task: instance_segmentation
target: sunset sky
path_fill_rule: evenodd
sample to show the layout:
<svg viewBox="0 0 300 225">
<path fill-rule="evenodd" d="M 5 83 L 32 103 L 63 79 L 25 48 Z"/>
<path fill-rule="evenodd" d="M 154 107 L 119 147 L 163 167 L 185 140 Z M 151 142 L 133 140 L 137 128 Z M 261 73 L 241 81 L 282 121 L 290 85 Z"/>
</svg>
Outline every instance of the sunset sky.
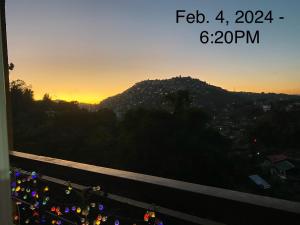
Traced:
<svg viewBox="0 0 300 225">
<path fill-rule="evenodd" d="M 123 91 L 138 81 L 149 79 L 162 79 L 180 75 L 194 77 L 229 90 L 263 92 L 279 92 L 300 94 L 300 0 L 254 0 L 248 1 L 228 0 L 106 0 L 10 0 L 7 3 L 7 27 L 9 58 L 16 66 L 11 75 L 11 79 L 21 79 L 32 86 L 36 99 L 41 99 L 44 93 L 49 93 L 53 99 L 76 100 L 81 102 L 96 103 L 105 98 Z M 204 45 L 199 42 L 200 31 L 235 30 L 261 30 L 261 43 L 257 45 L 236 44 L 228 45 Z M 226 16 L 232 23 L 236 10 L 260 9 L 265 11 L 272 10 L 275 21 L 271 23 L 254 25 L 244 24 L 226 26 L 212 20 L 222 8 Z M 176 24 L 176 9 L 195 10 L 204 11 L 211 22 L 207 24 Z M 278 20 L 278 16 L 284 16 L 286 20 Z"/>
</svg>

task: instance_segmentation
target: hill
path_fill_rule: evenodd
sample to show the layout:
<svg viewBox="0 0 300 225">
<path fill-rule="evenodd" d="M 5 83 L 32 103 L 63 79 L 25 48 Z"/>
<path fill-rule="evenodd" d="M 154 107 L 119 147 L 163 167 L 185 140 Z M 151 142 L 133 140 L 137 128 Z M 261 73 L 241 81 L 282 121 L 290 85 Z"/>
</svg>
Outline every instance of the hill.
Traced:
<svg viewBox="0 0 300 225">
<path fill-rule="evenodd" d="M 169 79 L 159 80 L 146 80 L 137 83 L 130 88 L 121 93 L 103 100 L 99 105 L 99 108 L 109 108 L 115 111 L 116 113 L 121 114 L 130 109 L 141 107 L 149 109 L 158 109 L 171 110 L 170 102 L 167 97 L 170 94 L 180 91 L 188 91 L 189 93 L 192 107 L 203 108 L 214 111 L 224 107 L 225 106 L 236 102 L 257 101 L 269 101 L 273 99 L 287 98 L 290 95 L 280 94 L 272 94 L 241 92 L 232 92 L 216 86 L 212 85 L 200 80 L 189 77 L 180 77 L 182 76 Z"/>
</svg>

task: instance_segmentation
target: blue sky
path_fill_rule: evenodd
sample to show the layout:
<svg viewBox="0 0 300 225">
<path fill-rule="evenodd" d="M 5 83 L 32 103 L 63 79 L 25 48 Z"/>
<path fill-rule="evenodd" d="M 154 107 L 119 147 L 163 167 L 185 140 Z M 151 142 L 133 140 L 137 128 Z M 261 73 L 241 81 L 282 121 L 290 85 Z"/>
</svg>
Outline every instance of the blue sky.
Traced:
<svg viewBox="0 0 300 225">
<path fill-rule="evenodd" d="M 300 37 L 300 2 L 295 0 L 258 0 L 246 1 L 230 0 L 226 1 L 216 0 L 209 1 L 203 0 L 109 0 L 8 0 L 7 5 L 7 24 L 9 55 L 10 60 L 16 64 L 16 68 L 12 74 L 13 79 L 22 79 L 32 85 L 36 98 L 40 98 L 46 92 L 56 98 L 89 102 L 97 102 L 104 98 L 120 92 L 137 82 L 146 79 L 167 78 L 178 75 L 189 75 L 230 90 L 234 90 L 296 93 L 300 94 L 300 47 L 299 43 Z M 199 35 L 201 31 L 236 30 L 261 30 L 261 43 L 257 45 L 236 44 L 228 45 L 204 45 L 199 42 Z M 271 24 L 263 24 L 253 25 L 232 23 L 227 27 L 212 20 L 220 10 L 224 10 L 224 14 L 228 20 L 233 21 L 236 10 L 272 10 L 275 21 Z M 176 24 L 176 9 L 182 9 L 193 12 L 197 9 L 205 13 L 210 20 L 210 24 Z M 276 20 L 280 16 L 284 16 L 286 20 Z"/>
</svg>

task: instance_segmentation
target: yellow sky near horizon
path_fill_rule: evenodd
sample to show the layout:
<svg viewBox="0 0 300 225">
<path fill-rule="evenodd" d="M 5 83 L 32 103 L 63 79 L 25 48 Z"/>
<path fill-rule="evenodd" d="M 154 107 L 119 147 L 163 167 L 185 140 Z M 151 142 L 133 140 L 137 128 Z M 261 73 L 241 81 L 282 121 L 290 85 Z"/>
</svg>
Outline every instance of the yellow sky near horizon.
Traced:
<svg viewBox="0 0 300 225">
<path fill-rule="evenodd" d="M 190 76 L 231 91 L 268 92 L 294 94 L 300 94 L 300 46 L 299 11 L 300 1 L 293 1 L 288 4 L 281 1 L 263 2 L 258 0 L 248 1 L 227 0 L 201 1 L 185 0 L 161 1 L 157 0 L 145 1 L 129 0 L 91 1 L 89 4 L 83 1 L 63 0 L 40 1 L 30 0 L 23 1 L 11 0 L 7 2 L 7 28 L 9 60 L 15 64 L 15 69 L 11 73 L 10 79 L 20 79 L 31 85 L 34 92 L 35 99 L 41 99 L 46 92 L 54 99 L 58 99 L 88 103 L 97 103 L 106 98 L 122 92 L 138 82 L 148 79 L 166 79 L 176 76 Z M 286 16 L 286 20 L 269 24 L 245 24 L 229 26 L 225 29 L 261 30 L 261 43 L 257 45 L 237 44 L 225 45 L 204 45 L 199 42 L 199 35 L 201 31 L 206 30 L 212 31 L 223 30 L 224 26 L 215 21 L 208 25 L 190 24 L 176 24 L 174 15 L 177 9 L 181 8 L 194 9 L 203 9 L 209 18 L 215 18 L 215 13 L 222 9 L 228 15 L 238 8 L 257 8 L 257 6 L 268 9 L 273 9 L 276 16 Z"/>
<path fill-rule="evenodd" d="M 138 74 L 135 74 L 136 79 L 119 81 L 115 83 L 111 83 L 102 79 L 107 83 L 101 88 L 91 80 L 74 79 L 70 81 L 66 75 L 62 74 L 60 75 L 61 79 L 49 79 L 50 75 L 44 76 L 48 79 L 44 79 L 43 76 L 33 76 L 35 79 L 30 80 L 25 72 L 23 76 L 18 76 L 16 70 L 11 73 L 10 79 L 13 80 L 20 79 L 25 81 L 27 85 L 31 86 L 34 93 L 34 98 L 37 100 L 41 100 L 46 93 L 50 95 L 53 100 L 77 101 L 83 103 L 96 104 L 108 97 L 121 93 L 135 84 L 143 80 L 138 78 Z M 267 81 L 264 83 L 257 83 L 253 85 L 246 80 L 240 81 L 231 78 L 225 79 L 215 75 L 214 77 L 212 74 L 199 76 L 188 74 L 175 74 L 173 75 L 152 76 L 148 79 L 168 79 L 177 76 L 189 76 L 205 81 L 211 85 L 218 86 L 230 91 L 261 92 L 266 92 L 292 94 L 300 94 L 300 88 L 290 89 L 284 88 L 287 86 L 293 86 L 294 82 L 277 80 Z M 111 75 L 107 77 L 115 76 L 116 75 Z"/>
</svg>

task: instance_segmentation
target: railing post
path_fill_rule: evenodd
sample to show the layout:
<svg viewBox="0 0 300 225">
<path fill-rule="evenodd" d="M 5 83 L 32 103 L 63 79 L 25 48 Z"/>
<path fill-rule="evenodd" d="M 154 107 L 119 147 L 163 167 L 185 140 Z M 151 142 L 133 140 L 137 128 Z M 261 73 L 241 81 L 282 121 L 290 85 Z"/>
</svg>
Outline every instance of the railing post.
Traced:
<svg viewBox="0 0 300 225">
<path fill-rule="evenodd" d="M 0 45 L 0 224 L 12 224 L 11 199 L 10 187 L 9 162 L 9 148 L 8 133 L 7 110 L 7 79 L 8 74 L 7 68 L 8 60 L 7 62 L 6 40 L 5 17 L 5 0 L 0 0 L 0 16 L 1 20 L 0 27 L 0 38 L 1 36 Z"/>
</svg>

